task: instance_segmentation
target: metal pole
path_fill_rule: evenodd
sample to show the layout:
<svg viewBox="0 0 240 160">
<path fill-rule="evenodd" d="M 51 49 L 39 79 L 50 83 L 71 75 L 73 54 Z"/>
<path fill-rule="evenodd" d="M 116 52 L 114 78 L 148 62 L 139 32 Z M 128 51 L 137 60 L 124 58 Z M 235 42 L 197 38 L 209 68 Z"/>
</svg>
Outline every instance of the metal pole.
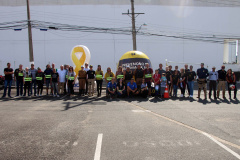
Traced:
<svg viewBox="0 0 240 160">
<path fill-rule="evenodd" d="M 133 50 L 137 50 L 136 41 L 136 33 L 135 24 L 135 20 L 134 5 L 134 0 L 131 0 L 131 4 L 132 16 L 132 32 L 133 46 Z"/>
<path fill-rule="evenodd" d="M 27 1 L 27 12 L 28 26 L 28 31 L 29 45 L 29 61 L 30 63 L 34 63 L 33 50 L 32 35 L 31 24 L 30 15 L 29 0 L 25 0 Z"/>
</svg>

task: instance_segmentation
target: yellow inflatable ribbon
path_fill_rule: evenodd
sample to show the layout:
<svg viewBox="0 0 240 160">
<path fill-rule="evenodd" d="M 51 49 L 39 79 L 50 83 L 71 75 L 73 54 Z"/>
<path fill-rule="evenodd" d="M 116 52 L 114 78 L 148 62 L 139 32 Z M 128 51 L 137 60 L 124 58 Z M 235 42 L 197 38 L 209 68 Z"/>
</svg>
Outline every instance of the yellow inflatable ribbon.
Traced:
<svg viewBox="0 0 240 160">
<path fill-rule="evenodd" d="M 71 55 L 73 63 L 74 63 L 76 67 L 75 67 L 74 71 L 76 74 L 77 77 L 78 73 L 79 69 L 80 71 L 82 64 L 83 66 L 86 59 L 86 55 L 84 49 L 81 47 L 75 47 L 72 51 L 72 55 Z M 75 54 L 77 52 L 81 52 L 83 53 L 80 59 L 79 60 Z"/>
</svg>

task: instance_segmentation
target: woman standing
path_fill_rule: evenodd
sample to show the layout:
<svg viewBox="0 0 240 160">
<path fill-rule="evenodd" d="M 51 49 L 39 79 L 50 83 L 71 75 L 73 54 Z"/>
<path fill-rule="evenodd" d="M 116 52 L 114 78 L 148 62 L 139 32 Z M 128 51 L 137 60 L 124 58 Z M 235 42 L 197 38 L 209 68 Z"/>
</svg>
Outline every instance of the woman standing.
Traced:
<svg viewBox="0 0 240 160">
<path fill-rule="evenodd" d="M 194 82 L 196 79 L 196 74 L 194 70 L 193 72 L 193 67 L 191 64 L 190 69 L 190 71 L 186 73 L 187 82 L 189 87 L 189 90 L 190 94 L 189 92 L 190 96 L 188 97 L 193 98 L 193 90 Z"/>
<path fill-rule="evenodd" d="M 180 70 L 180 81 L 179 86 L 181 90 L 181 94 L 180 97 L 184 97 L 185 95 L 186 83 L 185 82 L 186 76 L 184 72 L 184 70 L 182 67 Z"/>
<path fill-rule="evenodd" d="M 97 89 L 98 95 L 96 96 L 100 97 L 101 95 L 102 88 L 103 78 L 103 72 L 101 68 L 101 65 L 98 65 L 98 67 L 96 71 L 95 72 L 96 77 Z"/>
<path fill-rule="evenodd" d="M 75 78 L 75 72 L 73 71 L 73 67 L 71 66 L 69 67 L 68 76 L 68 81 L 67 79 L 68 86 L 70 90 L 69 96 L 70 95 L 71 97 L 74 93 L 73 86 L 74 86 Z"/>
<path fill-rule="evenodd" d="M 232 69 L 228 69 L 227 73 L 226 78 L 228 85 L 229 99 L 231 99 L 231 90 L 234 90 L 234 99 L 236 99 L 237 88 L 236 85 L 236 77 L 234 73 L 233 71 L 232 73 Z"/>
<path fill-rule="evenodd" d="M 44 81 L 44 73 L 42 72 L 40 67 L 38 67 L 38 70 L 36 74 L 36 79 L 38 86 L 38 91 L 37 89 L 38 95 L 39 96 L 43 95 L 42 94 Z"/>
<path fill-rule="evenodd" d="M 176 69 L 173 73 L 172 77 L 173 91 L 173 97 L 177 97 L 177 92 L 178 86 L 180 79 L 179 81 L 180 77 L 179 74 L 177 70 Z"/>
</svg>

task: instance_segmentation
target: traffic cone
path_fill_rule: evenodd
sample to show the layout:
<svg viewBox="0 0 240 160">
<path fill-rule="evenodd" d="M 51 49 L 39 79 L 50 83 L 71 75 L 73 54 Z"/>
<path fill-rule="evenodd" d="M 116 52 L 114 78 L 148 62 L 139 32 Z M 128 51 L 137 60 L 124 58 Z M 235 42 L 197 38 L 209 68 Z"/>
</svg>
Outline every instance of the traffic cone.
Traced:
<svg viewBox="0 0 240 160">
<path fill-rule="evenodd" d="M 167 84 L 164 92 L 164 98 L 170 98 L 169 95 Z"/>
</svg>

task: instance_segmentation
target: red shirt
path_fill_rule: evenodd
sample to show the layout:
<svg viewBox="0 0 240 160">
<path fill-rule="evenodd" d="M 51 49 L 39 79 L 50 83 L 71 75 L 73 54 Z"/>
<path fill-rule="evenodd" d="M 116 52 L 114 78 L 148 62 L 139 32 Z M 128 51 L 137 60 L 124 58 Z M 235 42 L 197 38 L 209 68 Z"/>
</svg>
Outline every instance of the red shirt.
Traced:
<svg viewBox="0 0 240 160">
<path fill-rule="evenodd" d="M 157 81 L 159 82 L 156 84 L 160 84 L 160 80 L 161 76 L 160 74 L 154 74 L 153 76 L 154 82 L 158 82 Z"/>
</svg>

